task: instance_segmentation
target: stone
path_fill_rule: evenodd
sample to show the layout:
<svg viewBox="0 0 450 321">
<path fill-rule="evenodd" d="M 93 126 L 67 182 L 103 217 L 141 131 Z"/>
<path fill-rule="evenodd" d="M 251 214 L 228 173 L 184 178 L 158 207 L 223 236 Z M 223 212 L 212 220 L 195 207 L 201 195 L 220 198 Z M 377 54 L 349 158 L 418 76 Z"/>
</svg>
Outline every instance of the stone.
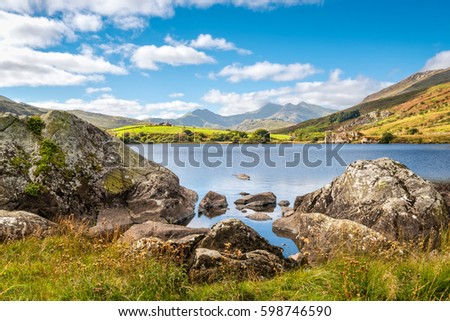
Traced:
<svg viewBox="0 0 450 321">
<path fill-rule="evenodd" d="M 124 233 L 121 239 L 121 242 L 131 244 L 139 239 L 153 237 L 163 240 L 163 241 L 176 240 L 192 235 L 206 235 L 210 230 L 206 228 L 191 228 L 183 226 L 150 221 L 143 223 L 134 225 Z"/>
<path fill-rule="evenodd" d="M 264 250 L 281 258 L 283 257 L 281 248 L 270 244 L 254 230 L 239 220 L 235 219 L 227 219 L 214 225 L 202 241 L 198 244 L 198 248 L 205 248 L 222 252 L 230 252 L 237 251 L 245 253 L 257 250 Z"/>
<path fill-rule="evenodd" d="M 198 210 L 199 214 L 203 214 L 209 217 L 212 217 L 224 214 L 227 210 L 228 204 L 227 200 L 225 196 L 215 192 L 209 191 L 200 202 Z"/>
<path fill-rule="evenodd" d="M 51 234 L 53 229 L 57 227 L 57 224 L 35 214 L 23 211 L 10 211 L 0 210 L 0 241 L 19 240 L 31 235 L 40 237 Z"/>
<path fill-rule="evenodd" d="M 278 205 L 281 207 L 288 207 L 290 206 L 290 202 L 287 200 L 282 200 L 278 202 Z"/>
<path fill-rule="evenodd" d="M 291 238 L 296 244 L 300 252 L 294 260 L 306 262 L 310 264 L 316 264 L 345 253 L 349 254 L 374 253 L 385 249 L 389 247 L 389 243 L 386 237 L 372 229 L 358 223 L 344 219 L 335 219 L 323 214 L 317 213 L 305 213 L 297 212 L 289 217 L 276 220 L 273 224 L 273 231 L 279 236 Z"/>
<path fill-rule="evenodd" d="M 297 197 L 294 206 L 296 213 L 321 213 L 337 219 L 347 219 L 364 225 L 380 233 L 390 240 L 403 241 L 414 241 L 431 240 L 431 247 L 437 246 L 440 231 L 448 226 L 449 218 L 448 210 L 443 198 L 436 190 L 431 183 L 418 176 L 399 162 L 386 158 L 366 161 L 357 161 L 349 165 L 343 174 L 321 189 L 303 196 Z"/>
<path fill-rule="evenodd" d="M 209 283 L 221 280 L 228 280 L 232 279 L 239 280 L 248 280 L 246 279 L 260 280 L 273 277 L 285 270 L 285 261 L 281 258 L 269 252 L 262 250 L 257 250 L 242 254 L 225 254 L 215 250 L 201 248 L 197 248 L 191 258 L 189 268 L 189 276 L 192 281 L 198 283 Z"/>
<path fill-rule="evenodd" d="M 116 208 L 108 208 L 100 210 L 100 211 L 97 217 L 97 224 L 90 228 L 88 232 L 90 236 L 99 237 L 113 236 L 116 232 L 120 233 L 125 231 L 134 224 L 132 218 L 131 218 L 129 209 L 122 207 Z"/>
<path fill-rule="evenodd" d="M 51 111 L 40 117 L 44 128 L 38 129 L 29 127 L 29 117 L 20 117 L 12 115 L 0 115 L 0 209 L 11 210 L 23 210 L 38 214 L 50 220 L 59 217 L 65 217 L 73 214 L 78 218 L 95 222 L 99 218 L 99 231 L 105 224 L 105 217 L 108 212 L 114 217 L 122 207 L 133 223 L 140 223 L 151 220 L 169 223 L 186 224 L 194 215 L 194 207 L 198 198 L 195 192 L 180 186 L 178 177 L 166 168 L 146 159 L 103 131 L 71 114 L 61 111 Z M 116 224 L 113 218 L 106 220 L 109 229 Z M 117 225 L 126 226 L 129 222 L 121 219 Z"/>
<path fill-rule="evenodd" d="M 281 208 L 282 214 L 283 217 L 287 217 L 291 216 L 295 212 L 293 208 L 291 207 L 283 207 Z"/>
<path fill-rule="evenodd" d="M 253 195 L 248 195 L 241 198 L 235 201 L 236 206 L 239 210 L 246 209 L 251 209 L 255 211 L 264 211 L 266 212 L 273 211 L 276 206 L 276 195 L 271 192 L 266 192 Z"/>
<path fill-rule="evenodd" d="M 252 220 L 257 221 L 265 221 L 272 220 L 272 217 L 266 213 L 253 213 L 246 216 L 246 217 Z"/>
<path fill-rule="evenodd" d="M 250 176 L 246 174 L 237 174 L 239 175 L 235 175 L 238 179 L 243 180 L 250 180 Z"/>
<path fill-rule="evenodd" d="M 244 196 L 250 195 L 250 193 L 244 192 L 240 192 L 239 195 Z"/>
</svg>

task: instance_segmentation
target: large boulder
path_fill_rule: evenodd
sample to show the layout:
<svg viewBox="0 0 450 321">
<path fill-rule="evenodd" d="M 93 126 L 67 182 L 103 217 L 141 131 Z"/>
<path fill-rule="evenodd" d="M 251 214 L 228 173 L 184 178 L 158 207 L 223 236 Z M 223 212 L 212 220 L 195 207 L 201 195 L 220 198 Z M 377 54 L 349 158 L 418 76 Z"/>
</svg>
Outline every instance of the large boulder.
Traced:
<svg viewBox="0 0 450 321">
<path fill-rule="evenodd" d="M 10 211 L 0 210 L 0 241 L 15 240 L 22 239 L 27 236 L 33 235 L 38 236 L 44 236 L 49 234 L 56 225 L 56 224 L 46 219 L 35 214 L 23 211 Z"/>
<path fill-rule="evenodd" d="M 320 213 L 305 213 L 298 212 L 288 217 L 278 219 L 273 224 L 273 231 L 280 236 L 291 238 L 296 244 L 300 252 L 299 256 L 302 261 L 312 264 L 324 261 L 341 254 L 346 253 L 375 253 L 380 250 L 387 248 L 389 244 L 386 237 L 372 229 L 358 223 L 344 219 L 335 219 Z"/>
<path fill-rule="evenodd" d="M 205 248 L 222 252 L 229 252 L 238 251 L 242 253 L 245 253 L 257 250 L 264 250 L 281 258 L 283 257 L 281 248 L 270 244 L 254 230 L 239 220 L 235 219 L 227 219 L 214 225 L 199 244 L 197 248 Z"/>
<path fill-rule="evenodd" d="M 276 206 L 276 197 L 274 193 L 270 192 L 266 192 L 253 195 L 247 195 L 240 198 L 235 201 L 238 209 L 244 209 L 248 208 L 257 211 L 272 211 Z"/>
<path fill-rule="evenodd" d="M 228 204 L 226 197 L 224 195 L 211 191 L 209 191 L 200 202 L 198 210 L 199 214 L 203 214 L 209 217 L 212 217 L 224 214 L 227 210 Z"/>
<path fill-rule="evenodd" d="M 440 231 L 448 226 L 449 216 L 447 207 L 442 197 L 436 190 L 431 183 L 418 176 L 399 162 L 386 158 L 367 161 L 363 160 L 352 163 L 343 174 L 321 189 L 303 196 L 297 197 L 294 207 L 297 213 L 321 213 L 337 219 L 347 219 L 364 225 L 382 234 L 390 240 L 405 241 L 432 240 L 431 245 L 435 246 Z"/>
<path fill-rule="evenodd" d="M 150 220 L 172 223 L 184 223 L 194 216 L 194 207 L 197 200 L 197 193 L 180 186 L 178 177 L 169 170 L 146 159 L 103 131 L 71 114 L 60 111 L 51 111 L 42 116 L 20 117 L 9 114 L 0 115 L 0 209 L 10 210 L 15 209 L 30 211 L 50 219 L 73 214 L 77 217 L 95 220 L 100 213 L 103 218 L 109 213 L 117 213 L 117 208 L 122 208 L 119 225 L 126 225 L 130 223 L 140 223 Z M 115 224 L 112 218 L 105 224 L 111 227 Z"/>
</svg>

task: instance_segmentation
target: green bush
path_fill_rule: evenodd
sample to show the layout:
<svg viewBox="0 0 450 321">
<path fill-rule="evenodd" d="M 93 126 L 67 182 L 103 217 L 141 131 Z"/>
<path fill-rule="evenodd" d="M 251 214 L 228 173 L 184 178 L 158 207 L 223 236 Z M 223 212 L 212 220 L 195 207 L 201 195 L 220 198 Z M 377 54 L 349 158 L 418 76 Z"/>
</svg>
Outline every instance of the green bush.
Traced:
<svg viewBox="0 0 450 321">
<path fill-rule="evenodd" d="M 26 122 L 28 128 L 35 134 L 39 136 L 40 134 L 41 136 L 42 129 L 45 128 L 45 124 L 43 120 L 39 117 L 41 116 L 32 116 L 28 118 Z"/>
<path fill-rule="evenodd" d="M 392 142 L 395 138 L 395 137 L 392 133 L 386 132 L 384 134 L 383 132 L 381 139 L 379 143 L 382 144 L 388 144 Z"/>
<path fill-rule="evenodd" d="M 25 187 L 24 192 L 25 194 L 29 196 L 36 197 L 42 194 L 44 190 L 44 186 L 43 185 L 39 183 L 31 182 Z"/>
<path fill-rule="evenodd" d="M 66 165 L 65 160 L 65 156 L 63 152 L 60 147 L 49 139 L 45 139 L 40 142 L 39 152 L 41 159 L 37 163 L 37 167 L 34 175 L 38 175 L 42 173 L 46 174 L 50 171 L 52 166 L 53 166 L 59 169 L 64 168 Z"/>
<path fill-rule="evenodd" d="M 411 128 L 407 130 L 407 134 L 410 135 L 414 135 L 419 133 L 419 130 L 416 128 Z"/>
</svg>

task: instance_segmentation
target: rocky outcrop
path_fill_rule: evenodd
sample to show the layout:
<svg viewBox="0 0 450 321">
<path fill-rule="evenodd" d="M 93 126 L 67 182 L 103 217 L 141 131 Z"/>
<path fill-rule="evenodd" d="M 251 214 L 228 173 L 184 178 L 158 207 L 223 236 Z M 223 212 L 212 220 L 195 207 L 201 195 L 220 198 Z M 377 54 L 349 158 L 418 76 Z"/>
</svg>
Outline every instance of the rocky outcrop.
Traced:
<svg viewBox="0 0 450 321">
<path fill-rule="evenodd" d="M 287 200 L 282 200 L 278 202 L 278 205 L 281 207 L 288 207 L 290 206 L 290 202 Z"/>
<path fill-rule="evenodd" d="M 228 204 L 227 200 L 225 196 L 212 191 L 209 191 L 200 202 L 198 210 L 199 214 L 203 214 L 209 217 L 212 217 L 224 214 L 227 210 Z"/>
<path fill-rule="evenodd" d="M 101 130 L 70 114 L 59 111 L 52 111 L 42 116 L 20 117 L 13 115 L 0 115 L 0 209 L 10 210 L 15 209 L 26 210 L 50 219 L 71 214 L 94 221 L 99 217 L 99 224 L 109 231 L 116 225 L 120 227 L 151 220 L 169 223 L 183 223 L 193 217 L 197 194 L 179 185 L 179 180 L 177 176 L 165 168 L 147 160 Z"/>
<path fill-rule="evenodd" d="M 350 220 L 375 230 L 390 240 L 403 241 L 411 241 L 428 240 L 431 236 L 432 246 L 436 245 L 440 230 L 448 226 L 449 218 L 448 210 L 441 195 L 435 189 L 431 183 L 416 175 L 402 164 L 387 158 L 382 158 L 377 160 L 367 161 L 357 161 L 348 166 L 344 174 L 336 179 L 328 185 L 312 193 L 297 197 L 294 207 L 297 213 L 320 213 L 325 214 L 333 218 Z"/>
<path fill-rule="evenodd" d="M 259 193 L 261 194 L 249 195 L 245 196 L 235 201 L 236 206 L 239 210 L 244 209 L 251 209 L 255 211 L 263 211 L 267 212 L 272 211 L 276 206 L 276 196 L 271 192 Z"/>
<path fill-rule="evenodd" d="M 344 219 L 335 219 L 323 214 L 315 213 L 304 213 L 298 212 L 286 218 L 277 219 L 273 224 L 273 229 L 275 233 L 283 237 L 292 238 L 300 251 L 296 260 L 315 264 L 345 253 L 366 253 L 370 251 L 373 254 L 388 247 L 388 243 L 386 237 L 370 228 L 358 223 Z"/>
<path fill-rule="evenodd" d="M 51 233 L 52 229 L 56 227 L 56 224 L 51 222 L 46 219 L 39 216 L 38 215 L 23 211 L 10 211 L 0 210 L 0 241 L 16 240 L 23 239 L 24 237 L 32 235 L 37 236 L 44 236 Z"/>
</svg>

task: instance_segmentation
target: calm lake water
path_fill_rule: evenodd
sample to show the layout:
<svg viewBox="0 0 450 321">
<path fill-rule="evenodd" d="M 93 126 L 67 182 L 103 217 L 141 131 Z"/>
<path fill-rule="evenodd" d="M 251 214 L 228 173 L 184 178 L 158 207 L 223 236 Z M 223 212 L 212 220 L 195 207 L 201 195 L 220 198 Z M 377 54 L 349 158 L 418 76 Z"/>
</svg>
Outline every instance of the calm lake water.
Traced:
<svg viewBox="0 0 450 321">
<path fill-rule="evenodd" d="M 240 197 L 239 192 L 246 192 L 252 194 L 271 191 L 277 196 L 277 201 L 288 200 L 293 204 L 296 196 L 311 192 L 323 186 L 342 174 L 346 166 L 355 160 L 388 157 L 403 163 L 420 176 L 433 181 L 450 181 L 450 145 L 346 145 L 340 146 L 320 145 L 190 145 L 181 145 L 157 144 L 153 145 L 130 145 L 130 147 L 144 156 L 169 168 L 179 177 L 182 185 L 197 192 L 200 200 L 210 190 L 223 194 L 227 197 L 230 209 L 224 214 L 213 218 L 197 215 L 187 226 L 196 227 L 209 227 L 218 222 L 227 218 L 237 218 L 256 230 L 271 243 L 282 247 L 286 256 L 299 252 L 291 240 L 279 237 L 272 232 L 272 222 L 281 216 L 281 208 L 277 207 L 273 213 L 268 213 L 274 220 L 262 222 L 253 221 L 244 217 L 253 211 L 243 213 L 235 208 L 234 201 Z M 252 178 L 248 181 L 238 180 L 235 175 L 245 173 Z"/>
</svg>

